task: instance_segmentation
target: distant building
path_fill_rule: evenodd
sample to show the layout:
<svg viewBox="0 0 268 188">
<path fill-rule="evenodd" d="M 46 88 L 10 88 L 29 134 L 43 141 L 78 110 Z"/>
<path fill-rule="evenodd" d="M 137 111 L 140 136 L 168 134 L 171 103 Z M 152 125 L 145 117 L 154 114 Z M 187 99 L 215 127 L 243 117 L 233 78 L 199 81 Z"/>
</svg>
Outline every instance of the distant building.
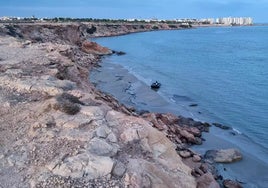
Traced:
<svg viewBox="0 0 268 188">
<path fill-rule="evenodd" d="M 5 16 L 4 17 L 0 17 L 0 20 L 4 21 L 8 21 L 12 20 L 12 18 Z"/>
<path fill-rule="evenodd" d="M 203 18 L 205 19 L 200 19 L 198 20 L 200 23 L 211 24 L 215 23 L 215 19 L 213 18 Z"/>
<path fill-rule="evenodd" d="M 216 21 L 217 24 L 232 25 L 252 25 L 253 23 L 253 19 L 250 17 L 225 17 L 223 18 L 217 18 Z"/>
</svg>

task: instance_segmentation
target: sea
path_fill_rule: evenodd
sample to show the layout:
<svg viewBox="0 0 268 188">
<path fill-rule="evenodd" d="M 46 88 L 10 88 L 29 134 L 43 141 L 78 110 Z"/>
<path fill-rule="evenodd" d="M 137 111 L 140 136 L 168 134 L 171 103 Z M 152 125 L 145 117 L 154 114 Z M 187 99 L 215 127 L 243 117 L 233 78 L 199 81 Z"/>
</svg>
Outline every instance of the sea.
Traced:
<svg viewBox="0 0 268 188">
<path fill-rule="evenodd" d="M 133 75 L 149 88 L 154 81 L 158 81 L 162 84 L 159 90 L 150 92 L 155 92 L 159 95 L 168 103 L 173 106 L 174 112 L 179 115 L 179 111 L 184 115 L 200 121 L 215 122 L 231 127 L 231 131 L 226 131 L 213 127 L 212 131 L 215 137 L 207 139 L 214 143 L 214 138 L 220 138 L 229 142 L 223 147 L 234 146 L 240 149 L 250 157 L 265 165 L 259 165 L 256 171 L 261 173 L 262 179 L 250 184 L 244 185 L 246 187 L 264 187 L 268 186 L 268 95 L 268 26 L 237 26 L 233 27 L 210 27 L 180 30 L 147 32 L 131 34 L 122 36 L 99 38 L 93 40 L 102 45 L 114 50 L 127 52 L 123 56 L 113 55 L 103 58 L 103 66 L 112 64 L 127 70 L 129 74 Z M 148 110 L 144 104 L 136 103 L 136 107 Z M 244 177 L 240 176 L 240 179 L 247 179 L 246 172 Z M 254 164 L 251 164 L 249 168 L 254 168 Z M 200 153 L 204 152 L 201 146 Z"/>
</svg>

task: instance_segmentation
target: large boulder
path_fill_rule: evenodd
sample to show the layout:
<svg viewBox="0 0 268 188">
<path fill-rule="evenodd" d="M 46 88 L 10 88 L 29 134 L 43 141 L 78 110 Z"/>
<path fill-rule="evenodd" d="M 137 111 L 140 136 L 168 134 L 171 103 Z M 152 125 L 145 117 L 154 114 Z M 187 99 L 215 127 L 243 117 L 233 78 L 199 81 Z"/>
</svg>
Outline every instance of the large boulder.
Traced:
<svg viewBox="0 0 268 188">
<path fill-rule="evenodd" d="M 242 155 L 240 151 L 236 149 L 226 149 L 222 150 L 208 150 L 205 155 L 205 158 L 210 159 L 218 163 L 230 163 L 238 161 L 242 159 Z"/>
<path fill-rule="evenodd" d="M 96 43 L 97 42 L 84 41 L 82 44 L 82 51 L 83 51 L 90 54 L 104 55 L 108 55 L 114 53 L 111 50 L 105 47 L 103 47 Z"/>
</svg>

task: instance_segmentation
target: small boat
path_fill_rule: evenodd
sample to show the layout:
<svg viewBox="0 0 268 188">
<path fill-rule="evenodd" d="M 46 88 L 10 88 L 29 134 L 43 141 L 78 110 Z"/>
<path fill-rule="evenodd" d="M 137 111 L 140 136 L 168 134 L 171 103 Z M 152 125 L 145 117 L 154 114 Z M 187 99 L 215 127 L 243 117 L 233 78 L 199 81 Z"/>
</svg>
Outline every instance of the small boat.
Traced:
<svg viewBox="0 0 268 188">
<path fill-rule="evenodd" d="M 160 88 L 161 87 L 161 83 L 160 83 L 156 81 L 157 82 L 155 82 L 151 84 L 151 88 L 155 90 Z"/>
</svg>

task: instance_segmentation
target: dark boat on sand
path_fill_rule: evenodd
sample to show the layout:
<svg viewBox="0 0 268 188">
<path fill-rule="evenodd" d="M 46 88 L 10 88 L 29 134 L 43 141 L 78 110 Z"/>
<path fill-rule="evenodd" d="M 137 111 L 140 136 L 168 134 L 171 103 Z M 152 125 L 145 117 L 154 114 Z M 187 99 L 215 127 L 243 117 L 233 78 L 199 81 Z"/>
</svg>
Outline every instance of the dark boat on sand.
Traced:
<svg viewBox="0 0 268 188">
<path fill-rule="evenodd" d="M 155 82 L 151 84 L 151 88 L 155 90 L 159 89 L 161 87 L 161 83 L 160 83 L 156 81 L 157 82 Z"/>
</svg>

